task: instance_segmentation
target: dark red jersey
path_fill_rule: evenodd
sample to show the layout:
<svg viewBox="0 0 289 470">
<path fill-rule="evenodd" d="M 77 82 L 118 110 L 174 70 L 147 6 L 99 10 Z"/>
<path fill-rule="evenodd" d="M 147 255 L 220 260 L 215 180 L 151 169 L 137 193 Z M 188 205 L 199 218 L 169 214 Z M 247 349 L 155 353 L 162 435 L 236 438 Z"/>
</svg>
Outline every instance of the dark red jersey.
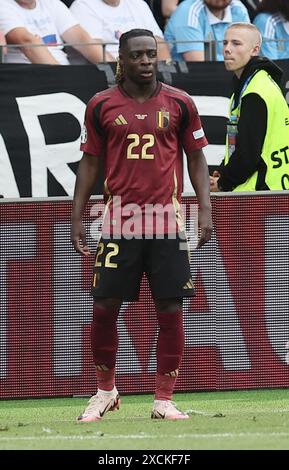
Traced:
<svg viewBox="0 0 289 470">
<path fill-rule="evenodd" d="M 118 196 L 122 208 L 129 208 L 131 204 L 135 204 L 143 212 L 148 205 L 174 206 L 176 212 L 183 187 L 183 148 L 187 154 L 207 146 L 207 142 L 195 104 L 189 95 L 183 91 L 159 82 L 154 95 L 141 104 L 126 94 L 120 85 L 98 93 L 89 102 L 86 110 L 84 130 L 82 139 L 81 150 L 91 155 L 104 158 L 104 169 L 105 179 L 104 188 L 105 202 L 110 205 L 112 197 Z M 121 220 L 128 216 L 124 213 Z"/>
</svg>

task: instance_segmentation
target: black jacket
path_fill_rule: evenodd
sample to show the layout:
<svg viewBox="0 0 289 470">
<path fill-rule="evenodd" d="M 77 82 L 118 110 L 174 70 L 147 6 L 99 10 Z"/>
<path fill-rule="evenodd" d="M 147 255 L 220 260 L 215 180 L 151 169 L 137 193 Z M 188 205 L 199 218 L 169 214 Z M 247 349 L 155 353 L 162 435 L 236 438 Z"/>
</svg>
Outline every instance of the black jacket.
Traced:
<svg viewBox="0 0 289 470">
<path fill-rule="evenodd" d="M 238 126 L 238 132 L 235 150 L 231 156 L 227 165 L 225 166 L 223 161 L 219 168 L 220 176 L 218 183 L 220 190 L 226 191 L 230 191 L 247 180 L 256 170 L 258 171 L 257 190 L 269 189 L 265 182 L 266 165 L 261 157 L 261 153 L 267 129 L 267 108 L 264 100 L 257 93 L 250 93 L 242 99 L 240 115 Z M 266 70 L 277 84 L 281 83 L 282 71 L 275 63 L 264 57 L 254 57 L 248 62 L 239 80 L 235 75 L 233 81 L 235 103 L 238 103 L 240 94 L 243 86 L 247 78 L 257 70 Z"/>
</svg>

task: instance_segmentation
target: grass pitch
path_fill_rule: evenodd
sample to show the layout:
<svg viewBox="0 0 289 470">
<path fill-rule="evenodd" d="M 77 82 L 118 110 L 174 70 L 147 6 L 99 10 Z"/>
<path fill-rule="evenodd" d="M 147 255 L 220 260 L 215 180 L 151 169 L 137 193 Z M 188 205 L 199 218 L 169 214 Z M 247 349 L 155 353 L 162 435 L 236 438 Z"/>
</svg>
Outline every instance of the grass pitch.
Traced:
<svg viewBox="0 0 289 470">
<path fill-rule="evenodd" d="M 81 413 L 87 402 L 87 398 L 62 398 L 27 400 L 0 400 L 0 450 L 151 450 L 217 450 L 240 449 L 244 450 L 289 449 L 289 391 L 284 389 L 270 390 L 222 392 L 182 393 L 175 394 L 174 398 L 179 408 L 188 412 L 191 416 L 189 420 L 178 421 L 150 420 L 150 414 L 152 403 L 152 395 L 123 396 L 120 411 L 109 412 L 101 422 L 93 423 L 77 423 L 75 417 Z"/>
</svg>

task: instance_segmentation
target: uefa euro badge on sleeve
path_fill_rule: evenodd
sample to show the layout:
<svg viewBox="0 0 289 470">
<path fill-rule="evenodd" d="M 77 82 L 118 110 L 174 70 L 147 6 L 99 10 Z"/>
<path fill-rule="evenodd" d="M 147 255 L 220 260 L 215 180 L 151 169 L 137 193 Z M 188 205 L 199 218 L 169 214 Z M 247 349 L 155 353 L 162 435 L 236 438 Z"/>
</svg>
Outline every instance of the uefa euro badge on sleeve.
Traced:
<svg viewBox="0 0 289 470">
<path fill-rule="evenodd" d="M 81 131 L 81 143 L 84 144 L 87 142 L 87 129 L 85 125 L 86 124 L 84 124 Z"/>
<path fill-rule="evenodd" d="M 227 124 L 227 131 L 228 145 L 228 149 L 229 159 L 235 150 L 236 142 L 236 138 L 238 133 L 237 124 L 237 120 L 233 119 L 232 118 L 234 118 L 237 116 L 231 116 L 231 121 L 230 119 Z"/>
</svg>

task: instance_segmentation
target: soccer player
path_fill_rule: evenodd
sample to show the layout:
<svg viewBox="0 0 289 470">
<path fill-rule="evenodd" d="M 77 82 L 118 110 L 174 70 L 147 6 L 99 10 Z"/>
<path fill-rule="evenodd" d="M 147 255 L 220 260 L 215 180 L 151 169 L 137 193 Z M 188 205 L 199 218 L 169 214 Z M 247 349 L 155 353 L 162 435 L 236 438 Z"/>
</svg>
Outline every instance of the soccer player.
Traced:
<svg viewBox="0 0 289 470">
<path fill-rule="evenodd" d="M 119 408 L 120 399 L 115 384 L 115 368 L 118 343 L 117 321 L 121 301 L 137 301 L 142 273 L 146 273 L 155 304 L 159 328 L 157 347 L 157 365 L 155 398 L 151 417 L 159 419 L 187 419 L 188 415 L 178 410 L 171 400 L 183 352 L 184 338 L 182 307 L 182 297 L 194 295 L 194 287 L 191 279 L 188 254 L 186 250 L 180 249 L 184 242 L 182 222 L 179 208 L 183 179 L 183 147 L 187 155 L 188 170 L 199 204 L 200 247 L 211 238 L 212 226 L 208 168 L 202 149 L 207 143 L 195 104 L 187 93 L 159 82 L 156 77 L 157 61 L 157 44 L 152 32 L 144 29 L 133 29 L 123 34 L 120 39 L 117 86 L 96 94 L 87 105 L 81 149 L 84 153 L 78 168 L 72 213 L 71 239 L 76 251 L 85 256 L 89 255 L 82 218 L 85 206 L 90 196 L 99 173 L 100 159 L 104 160 L 105 177 L 104 192 L 106 206 L 102 235 L 97 250 L 92 282 L 92 293 L 94 298 L 93 319 L 91 327 L 91 343 L 98 385 L 98 390 L 78 420 L 82 422 L 99 421 L 107 411 Z M 136 216 L 131 224 L 130 218 L 132 211 Z"/>
</svg>

